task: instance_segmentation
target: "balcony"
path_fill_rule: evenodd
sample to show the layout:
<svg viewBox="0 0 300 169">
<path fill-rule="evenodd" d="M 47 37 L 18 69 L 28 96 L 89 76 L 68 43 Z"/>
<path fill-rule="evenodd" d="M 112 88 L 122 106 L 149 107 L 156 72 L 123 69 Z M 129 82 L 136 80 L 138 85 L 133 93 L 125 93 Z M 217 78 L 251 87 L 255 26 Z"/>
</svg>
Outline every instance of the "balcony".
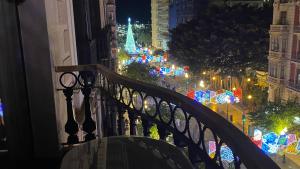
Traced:
<svg viewBox="0 0 300 169">
<path fill-rule="evenodd" d="M 294 33 L 300 33 L 300 26 L 294 26 Z"/>
<path fill-rule="evenodd" d="M 279 85 L 280 84 L 284 84 L 284 78 L 272 77 L 274 76 L 269 75 L 268 78 L 268 82 L 270 83 Z"/>
<path fill-rule="evenodd" d="M 300 84 L 298 84 L 295 82 L 289 81 L 288 84 L 288 88 L 289 88 L 298 92 L 300 92 Z"/>
<path fill-rule="evenodd" d="M 279 169 L 279 167 L 267 156 L 246 136 L 238 129 L 219 115 L 201 104 L 173 91 L 161 87 L 155 86 L 130 79 L 117 74 L 100 65 L 83 65 L 77 66 L 55 67 L 59 76 L 60 86 L 59 90 L 63 92 L 66 98 L 67 112 L 67 118 L 65 130 L 68 135 L 65 145 L 79 145 L 67 153 L 62 163 L 75 166 L 79 162 L 78 156 L 89 166 L 86 168 L 96 168 L 93 159 L 101 162 L 106 159 L 107 163 L 112 158 L 122 158 L 128 159 L 126 164 L 133 162 L 136 164 L 140 164 L 139 168 L 151 168 L 149 165 L 156 162 L 151 160 L 154 155 L 161 159 L 161 167 L 168 164 L 169 168 L 183 168 L 187 169 L 191 167 L 201 166 L 207 169 L 218 168 L 225 168 L 227 157 L 221 155 L 221 148 L 225 146 L 229 148 L 232 160 L 231 163 L 236 168 L 271 169 Z M 84 112 L 84 121 L 81 128 L 74 117 L 72 97 L 81 92 L 83 96 Z M 157 127 L 160 141 L 149 139 L 150 128 L 154 123 Z M 105 145 L 111 145 L 113 152 L 107 151 L 108 155 L 103 155 L 102 150 L 105 149 Z M 181 153 L 186 152 L 188 159 L 188 164 Z M 145 150 L 141 152 L 146 153 L 147 159 L 143 158 L 146 154 L 140 154 L 140 147 Z M 80 132 L 85 134 L 82 138 L 77 136 Z M 130 137 L 121 137 L 125 135 L 130 135 Z M 129 150 L 136 153 L 130 154 Z M 132 149 L 126 149 L 126 147 L 132 147 Z M 84 142 L 89 142 L 86 144 L 80 144 Z M 143 128 L 138 130 L 138 126 Z M 87 153 L 87 156 L 81 152 Z"/>
<path fill-rule="evenodd" d="M 268 57 L 268 59 L 284 60 L 288 59 L 287 58 L 287 53 L 283 51 L 273 51 L 270 49 Z"/>
<path fill-rule="evenodd" d="M 295 62 L 300 63 L 300 53 L 292 55 L 291 60 L 291 61 Z"/>
<path fill-rule="evenodd" d="M 281 21 L 279 24 L 275 25 L 271 25 L 270 28 L 270 32 L 279 32 L 288 33 L 289 31 L 289 26 L 285 24 L 281 24 Z"/>
<path fill-rule="evenodd" d="M 282 3 L 288 3 L 290 1 L 288 0 L 281 0 L 279 1 L 282 5 Z"/>
</svg>

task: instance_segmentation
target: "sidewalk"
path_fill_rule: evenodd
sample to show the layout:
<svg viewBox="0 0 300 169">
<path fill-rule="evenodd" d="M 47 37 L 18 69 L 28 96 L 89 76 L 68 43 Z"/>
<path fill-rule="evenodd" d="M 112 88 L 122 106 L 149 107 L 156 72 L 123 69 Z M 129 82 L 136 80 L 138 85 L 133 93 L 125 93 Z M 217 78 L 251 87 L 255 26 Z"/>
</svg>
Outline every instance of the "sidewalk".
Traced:
<svg viewBox="0 0 300 169">
<path fill-rule="evenodd" d="M 299 169 L 300 167 L 300 159 L 299 155 L 296 155 L 286 154 L 286 158 L 284 163 L 283 158 L 284 157 L 277 155 L 275 155 L 271 156 L 272 160 L 276 162 L 277 166 L 278 164 L 281 169 Z"/>
</svg>

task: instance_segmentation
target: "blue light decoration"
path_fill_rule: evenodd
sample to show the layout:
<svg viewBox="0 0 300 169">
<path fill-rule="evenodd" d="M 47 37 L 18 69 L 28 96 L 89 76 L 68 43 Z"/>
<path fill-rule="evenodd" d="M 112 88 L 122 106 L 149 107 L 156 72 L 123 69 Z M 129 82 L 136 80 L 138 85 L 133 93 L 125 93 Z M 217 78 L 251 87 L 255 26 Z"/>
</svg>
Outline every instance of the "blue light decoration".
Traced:
<svg viewBox="0 0 300 169">
<path fill-rule="evenodd" d="M 262 146 L 262 150 L 267 154 L 272 154 L 276 153 L 279 147 L 279 145 L 277 145 L 278 140 L 278 136 L 273 132 L 269 132 L 271 133 L 268 133 L 264 135 L 263 135 L 262 139 L 263 141 Z"/>
<path fill-rule="evenodd" d="M 198 90 L 200 91 L 195 91 L 195 100 L 202 103 L 209 102 L 210 100 L 210 90 L 202 91 L 204 90 Z"/>
<path fill-rule="evenodd" d="M 300 138 L 299 140 L 296 148 L 299 153 L 300 153 Z"/>
<path fill-rule="evenodd" d="M 0 117 L 3 117 L 4 113 L 3 112 L 3 104 L 1 103 L 1 99 L 0 101 Z"/>
<path fill-rule="evenodd" d="M 277 145 L 285 145 L 286 146 L 288 142 L 288 140 L 287 135 L 283 134 L 285 135 L 280 135 L 277 142 Z"/>
<path fill-rule="evenodd" d="M 227 146 L 222 146 L 220 150 L 221 158 L 222 161 L 226 161 L 226 162 L 230 163 L 234 161 L 234 157 L 232 152 L 230 148 Z"/>
<path fill-rule="evenodd" d="M 195 100 L 199 102 L 204 103 L 205 101 L 205 96 L 204 98 L 205 92 L 201 90 L 199 91 L 195 91 Z"/>
<path fill-rule="evenodd" d="M 216 96 L 216 101 L 218 104 L 222 104 L 226 103 L 226 95 L 227 97 L 226 93 L 223 93 Z"/>
<path fill-rule="evenodd" d="M 230 163 L 234 161 L 234 157 L 232 152 L 230 148 L 226 145 L 222 145 L 220 150 L 221 158 L 222 161 L 226 161 L 226 162 Z M 210 141 L 208 142 L 209 144 L 209 148 L 208 155 L 212 158 L 213 158 L 216 152 L 216 145 L 215 141 Z"/>
</svg>

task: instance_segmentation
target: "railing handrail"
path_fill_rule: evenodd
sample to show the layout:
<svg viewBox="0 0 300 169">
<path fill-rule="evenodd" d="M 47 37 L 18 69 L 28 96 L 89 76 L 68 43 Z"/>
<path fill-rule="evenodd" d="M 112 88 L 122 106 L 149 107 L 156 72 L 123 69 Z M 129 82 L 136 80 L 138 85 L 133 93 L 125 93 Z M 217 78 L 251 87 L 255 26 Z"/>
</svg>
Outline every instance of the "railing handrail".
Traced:
<svg viewBox="0 0 300 169">
<path fill-rule="evenodd" d="M 124 86 L 128 86 L 134 90 L 147 93 L 151 93 L 151 96 L 156 97 L 160 97 L 161 99 L 180 106 L 186 111 L 217 134 L 217 136 L 221 138 L 243 162 L 247 168 L 260 169 L 266 169 L 270 168 L 275 169 L 280 168 L 266 155 L 245 135 L 237 128 L 222 117 L 210 109 L 204 106 L 198 102 L 194 101 L 183 95 L 162 87 L 157 86 L 149 84 L 122 76 L 114 72 L 113 72 L 101 65 L 79 65 L 77 66 L 61 66 L 55 67 L 56 72 L 63 72 L 86 71 L 95 71 L 100 72 L 106 76 L 109 81 L 113 81 L 120 84 Z"/>
</svg>

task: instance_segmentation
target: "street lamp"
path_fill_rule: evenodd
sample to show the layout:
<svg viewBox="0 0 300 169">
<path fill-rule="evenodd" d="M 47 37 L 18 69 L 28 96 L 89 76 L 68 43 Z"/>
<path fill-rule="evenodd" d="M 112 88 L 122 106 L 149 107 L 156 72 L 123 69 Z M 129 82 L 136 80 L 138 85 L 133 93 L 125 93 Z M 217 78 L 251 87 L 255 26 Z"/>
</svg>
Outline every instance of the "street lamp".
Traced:
<svg viewBox="0 0 300 169">
<path fill-rule="evenodd" d="M 212 82 L 215 90 L 216 87 L 216 81 L 215 83 L 216 77 L 214 76 L 212 78 L 213 82 Z"/>
<path fill-rule="evenodd" d="M 252 95 L 249 94 L 247 97 L 248 101 L 249 100 L 248 104 L 249 104 L 252 98 Z M 250 105 L 250 111 L 252 111 L 252 105 Z"/>
<path fill-rule="evenodd" d="M 227 121 L 229 117 L 228 110 L 228 104 L 232 103 L 231 102 L 229 96 L 227 96 L 225 97 L 226 105 L 227 119 Z"/>
<path fill-rule="evenodd" d="M 230 85 L 229 83 L 229 89 L 233 88 L 232 87 L 231 84 L 232 86 L 232 80 L 231 76 L 228 76 L 229 81 Z"/>
<path fill-rule="evenodd" d="M 243 111 L 242 118 L 242 126 L 243 132 L 244 134 L 244 130 L 246 118 L 245 113 Z"/>
<path fill-rule="evenodd" d="M 205 87 L 204 81 L 202 79 L 199 84 L 200 87 L 203 88 Z"/>
<path fill-rule="evenodd" d="M 186 90 L 188 93 L 188 82 L 189 74 L 187 73 L 185 73 L 186 83 Z"/>
</svg>

